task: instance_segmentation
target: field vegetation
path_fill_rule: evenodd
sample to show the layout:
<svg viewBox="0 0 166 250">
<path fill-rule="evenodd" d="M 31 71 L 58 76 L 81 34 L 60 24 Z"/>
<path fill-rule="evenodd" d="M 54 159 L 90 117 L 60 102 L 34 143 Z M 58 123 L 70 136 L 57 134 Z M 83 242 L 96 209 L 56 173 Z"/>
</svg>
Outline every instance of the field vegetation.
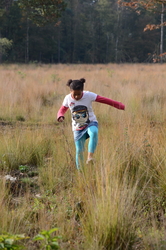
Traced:
<svg viewBox="0 0 166 250">
<path fill-rule="evenodd" d="M 87 250 L 166 250 L 166 92 L 166 66 L 158 64 L 136 64 L 78 65 L 32 65 L 0 65 L 0 72 L 0 202 L 1 206 L 0 221 L 0 239 L 1 247 L 5 236 L 14 239 L 18 247 L 10 249 L 18 249 L 21 245 L 30 250 L 42 249 Z M 96 162 L 94 166 L 84 166 L 83 171 L 77 171 L 75 164 L 75 150 L 71 126 L 71 120 L 69 110 L 66 114 L 64 123 L 57 123 L 56 114 L 62 103 L 64 96 L 70 91 L 66 85 L 67 79 L 78 79 L 82 77 L 86 78 L 85 89 L 106 97 L 122 102 L 126 105 L 126 111 L 121 111 L 104 104 L 94 103 L 93 107 L 99 122 L 99 143 L 95 154 Z M 48 232 L 54 236 L 47 238 L 43 237 Z M 17 235 L 25 235 L 21 238 L 13 238 Z M 56 241 L 56 246 L 51 243 Z M 40 234 L 38 238 L 33 237 Z M 85 150 L 85 160 L 87 154 Z"/>
</svg>

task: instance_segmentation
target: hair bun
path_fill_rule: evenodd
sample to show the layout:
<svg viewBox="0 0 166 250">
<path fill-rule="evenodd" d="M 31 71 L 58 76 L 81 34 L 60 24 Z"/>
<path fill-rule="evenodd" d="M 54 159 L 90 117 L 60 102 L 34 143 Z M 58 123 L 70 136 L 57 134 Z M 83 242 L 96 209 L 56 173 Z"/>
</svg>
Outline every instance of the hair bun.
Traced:
<svg viewBox="0 0 166 250">
<path fill-rule="evenodd" d="M 69 86 L 70 86 L 71 82 L 72 84 L 72 79 L 69 79 L 66 85 Z"/>
<path fill-rule="evenodd" d="M 80 82 L 85 83 L 86 80 L 83 78 L 82 79 L 81 77 Z"/>
</svg>

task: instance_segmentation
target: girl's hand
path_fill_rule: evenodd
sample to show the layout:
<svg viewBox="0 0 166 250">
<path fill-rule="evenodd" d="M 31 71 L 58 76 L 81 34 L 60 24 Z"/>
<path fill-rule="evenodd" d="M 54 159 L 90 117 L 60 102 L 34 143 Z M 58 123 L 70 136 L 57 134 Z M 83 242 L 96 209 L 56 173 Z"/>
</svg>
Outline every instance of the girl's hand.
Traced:
<svg viewBox="0 0 166 250">
<path fill-rule="evenodd" d="M 64 121 L 64 117 L 61 116 L 58 120 L 58 122 L 63 122 Z"/>
</svg>

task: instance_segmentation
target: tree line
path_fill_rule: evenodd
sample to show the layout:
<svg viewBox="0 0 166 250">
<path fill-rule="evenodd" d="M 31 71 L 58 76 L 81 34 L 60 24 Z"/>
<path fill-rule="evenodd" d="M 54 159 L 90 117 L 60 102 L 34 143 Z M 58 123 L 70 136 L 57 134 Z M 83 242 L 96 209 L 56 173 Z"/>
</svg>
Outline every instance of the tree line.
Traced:
<svg viewBox="0 0 166 250">
<path fill-rule="evenodd" d="M 153 62 L 160 52 L 160 29 L 148 30 L 144 32 L 145 27 L 148 23 L 159 24 L 161 16 L 159 12 L 149 12 L 145 9 L 138 13 L 131 8 L 118 4 L 116 0 L 68 0 L 57 22 L 47 22 L 40 26 L 40 20 L 36 23 L 30 18 L 32 14 L 32 10 L 26 11 L 22 8 L 18 1 L 10 0 L 6 0 L 2 6 L 0 3 L 0 62 L 19 63 L 39 62 L 44 63 L 113 63 L 136 62 L 140 63 Z M 165 47 L 166 40 L 164 35 L 163 43 Z"/>
</svg>

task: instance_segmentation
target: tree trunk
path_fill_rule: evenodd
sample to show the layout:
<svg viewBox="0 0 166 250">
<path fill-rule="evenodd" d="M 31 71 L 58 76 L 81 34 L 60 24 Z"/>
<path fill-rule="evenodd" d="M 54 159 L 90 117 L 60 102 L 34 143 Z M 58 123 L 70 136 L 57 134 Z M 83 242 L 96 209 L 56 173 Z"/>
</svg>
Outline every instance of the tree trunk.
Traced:
<svg viewBox="0 0 166 250">
<path fill-rule="evenodd" d="M 116 35 L 115 48 L 115 61 L 117 64 L 118 60 L 118 49 L 119 37 L 119 33 L 118 31 Z M 120 10 L 119 5 L 117 5 L 117 30 L 119 30 L 119 23 L 120 17 L 119 10 L 119 8 Z"/>
<path fill-rule="evenodd" d="M 61 61 L 61 50 L 60 37 L 60 24 L 58 27 L 58 63 L 62 62 Z"/>
<path fill-rule="evenodd" d="M 29 61 L 29 19 L 27 16 L 27 23 L 26 38 L 26 48 L 25 59 L 25 63 L 28 63 Z"/>
<path fill-rule="evenodd" d="M 162 2 L 162 6 L 161 19 L 161 33 L 160 48 L 160 62 L 163 63 L 163 54 L 162 56 L 163 52 L 163 32 L 164 26 L 163 28 L 164 16 L 164 5 Z"/>
<path fill-rule="evenodd" d="M 2 47 L 0 42 L 0 65 L 2 62 Z M 1 30 L 0 32 L 0 40 L 1 38 Z"/>
</svg>

